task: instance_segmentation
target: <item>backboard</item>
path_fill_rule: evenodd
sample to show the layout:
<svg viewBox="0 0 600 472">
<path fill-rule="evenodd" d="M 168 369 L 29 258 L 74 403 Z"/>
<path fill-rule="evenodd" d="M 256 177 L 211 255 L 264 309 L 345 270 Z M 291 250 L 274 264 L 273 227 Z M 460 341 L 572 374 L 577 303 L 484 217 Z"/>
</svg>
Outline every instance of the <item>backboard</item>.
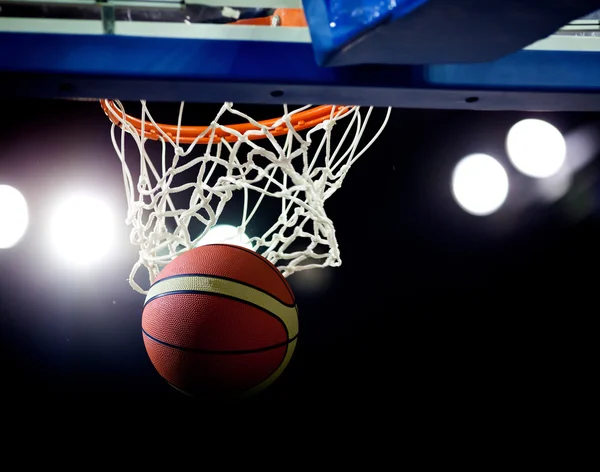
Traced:
<svg viewBox="0 0 600 472">
<path fill-rule="evenodd" d="M 50 2 L 2 0 L 0 4 L 0 96 L 19 97 L 109 98 L 172 101 L 318 104 L 325 103 L 424 108 L 591 111 L 600 110 L 600 14 L 594 12 L 598 2 L 557 0 L 545 2 L 506 0 L 481 1 L 469 0 L 158 0 L 54 0 Z M 277 24 L 252 25 L 231 23 L 244 19 L 270 16 L 276 8 L 303 9 L 307 26 L 281 27 Z"/>
</svg>

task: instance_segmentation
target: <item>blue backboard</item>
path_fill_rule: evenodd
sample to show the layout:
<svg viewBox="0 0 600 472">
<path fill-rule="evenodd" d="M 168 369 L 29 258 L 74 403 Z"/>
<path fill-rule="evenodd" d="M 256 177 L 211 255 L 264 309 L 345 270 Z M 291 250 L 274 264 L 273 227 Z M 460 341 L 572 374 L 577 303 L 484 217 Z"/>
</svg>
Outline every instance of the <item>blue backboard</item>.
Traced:
<svg viewBox="0 0 600 472">
<path fill-rule="evenodd" d="M 245 0 L 129 1 L 58 0 L 43 2 L 3 0 L 0 5 L 0 95 L 9 97 L 108 98 L 172 101 L 314 104 L 325 103 L 424 108 L 512 110 L 600 111 L 600 14 L 594 13 L 593 2 L 550 1 L 540 7 L 532 1 L 418 0 Z M 231 24 L 241 19 L 271 17 L 275 8 L 303 9 L 306 26 Z"/>
</svg>

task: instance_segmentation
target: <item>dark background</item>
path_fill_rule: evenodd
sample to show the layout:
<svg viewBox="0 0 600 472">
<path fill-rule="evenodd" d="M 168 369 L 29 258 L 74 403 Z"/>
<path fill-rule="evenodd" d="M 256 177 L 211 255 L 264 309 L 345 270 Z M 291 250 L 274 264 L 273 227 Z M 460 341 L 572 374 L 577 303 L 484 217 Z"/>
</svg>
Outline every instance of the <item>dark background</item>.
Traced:
<svg viewBox="0 0 600 472">
<path fill-rule="evenodd" d="M 541 117 L 556 125 L 564 134 L 598 120 L 597 114 L 565 113 L 488 112 L 396 109 L 380 140 L 353 166 L 344 184 L 325 208 L 335 223 L 344 265 L 322 271 L 322 281 L 310 290 L 295 274 L 289 280 L 297 295 L 300 311 L 300 339 L 292 361 L 279 379 L 265 392 L 243 403 L 248 408 L 294 403 L 349 403 L 358 408 L 376 403 L 404 409 L 428 403 L 462 405 L 539 403 L 564 391 L 585 393 L 592 374 L 593 324 L 596 317 L 599 228 L 597 165 L 595 160 L 579 171 L 568 194 L 556 202 L 525 205 L 519 201 L 533 182 L 511 172 L 511 194 L 505 207 L 492 217 L 478 218 L 466 213 L 455 204 L 450 191 L 451 169 L 461 157 L 474 152 L 487 152 L 500 159 L 508 170 L 503 141 L 511 125 L 523 117 Z M 5 122 L 0 129 L 0 184 L 11 184 L 24 193 L 30 208 L 30 227 L 17 247 L 0 251 L 0 341 L 3 397 L 15 400 L 68 398 L 196 403 L 173 389 L 156 373 L 145 352 L 140 326 L 143 297 L 131 289 L 126 280 L 136 256 L 124 221 L 126 208 L 120 165 L 110 142 L 109 123 L 96 101 L 3 101 Z M 122 217 L 118 240 L 122 251 L 115 261 L 87 273 L 70 272 L 50 257 L 45 230 L 53 198 L 74 188 L 98 189 Z"/>
</svg>

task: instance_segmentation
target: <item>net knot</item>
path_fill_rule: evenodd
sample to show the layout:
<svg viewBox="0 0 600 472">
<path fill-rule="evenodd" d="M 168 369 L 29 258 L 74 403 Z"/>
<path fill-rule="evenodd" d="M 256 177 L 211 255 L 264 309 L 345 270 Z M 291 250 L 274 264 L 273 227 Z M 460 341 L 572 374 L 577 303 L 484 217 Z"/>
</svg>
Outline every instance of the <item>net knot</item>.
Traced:
<svg viewBox="0 0 600 472">
<path fill-rule="evenodd" d="M 286 277 L 296 272 L 317 267 L 339 266 L 341 262 L 334 224 L 327 215 L 325 202 L 341 185 L 352 164 L 370 147 L 387 123 L 390 109 L 376 135 L 366 142 L 360 142 L 366 128 L 372 108 L 362 113 L 360 107 L 345 107 L 343 112 L 327 114 L 327 119 L 320 118 L 308 125 L 309 116 L 298 118 L 298 114 L 309 106 L 290 111 L 286 105 L 281 118 L 259 122 L 226 102 L 207 127 L 199 127 L 183 139 L 175 140 L 172 126 L 167 130 L 156 124 L 161 140 L 143 139 L 143 132 L 123 123 L 121 136 L 116 136 L 118 127 L 113 128 L 113 145 L 122 162 L 128 207 L 126 223 L 131 227 L 130 242 L 139 247 L 139 258 L 132 268 L 129 285 L 141 293 L 147 292 L 135 279 L 138 269 L 145 269 L 150 286 L 161 270 L 179 254 L 212 240 L 213 229 L 225 221 L 234 223 L 235 231 L 213 242 L 227 242 L 234 238 L 247 241 L 247 245 L 273 263 Z M 126 158 L 125 134 L 133 136 L 139 152 L 133 152 Z M 243 121 L 242 125 L 223 125 L 230 120 Z M 150 112 L 144 103 L 144 112 L 150 120 Z M 179 123 L 184 115 L 182 102 Z M 332 131 L 338 121 L 342 126 Z"/>
</svg>

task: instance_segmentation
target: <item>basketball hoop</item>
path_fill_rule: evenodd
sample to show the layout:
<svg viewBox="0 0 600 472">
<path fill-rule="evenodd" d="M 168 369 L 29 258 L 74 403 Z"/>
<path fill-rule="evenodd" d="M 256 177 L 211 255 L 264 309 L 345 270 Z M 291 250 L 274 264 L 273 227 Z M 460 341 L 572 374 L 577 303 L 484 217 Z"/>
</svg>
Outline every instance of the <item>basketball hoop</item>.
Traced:
<svg viewBox="0 0 600 472">
<path fill-rule="evenodd" d="M 282 121 L 280 117 L 256 122 L 257 126 L 251 123 L 241 123 L 227 126 L 230 131 L 223 128 L 216 128 L 213 135 L 210 126 L 183 126 L 163 124 L 151 122 L 143 124 L 141 120 L 129 115 L 124 116 L 113 100 L 102 100 L 101 105 L 108 117 L 114 124 L 121 126 L 122 121 L 127 121 L 135 130 L 138 134 L 154 140 L 159 140 L 162 133 L 172 138 L 177 137 L 180 144 L 190 144 L 194 142 L 201 144 L 207 144 L 212 140 L 219 143 L 222 138 L 230 143 L 238 140 L 240 135 L 244 135 L 251 140 L 264 139 L 265 135 L 260 129 L 269 129 L 272 136 L 281 136 L 287 133 L 288 129 Z M 347 107 L 327 105 L 309 108 L 290 117 L 290 125 L 297 131 L 312 128 L 328 119 L 335 112 L 341 112 Z"/>
<path fill-rule="evenodd" d="M 228 102 L 224 103 L 208 126 L 183 126 L 184 101 L 180 104 L 177 124 L 163 124 L 155 120 L 146 101 L 141 101 L 141 116 L 130 116 L 120 101 L 104 99 L 100 104 L 110 120 L 113 146 L 121 162 L 128 208 L 126 222 L 131 228 L 130 242 L 139 247 L 139 259 L 133 266 L 129 279 L 131 287 L 144 295 L 148 292 L 134 279 L 139 270 L 145 268 L 150 286 L 163 267 L 185 251 L 202 244 L 211 229 L 225 221 L 224 208 L 236 208 L 242 214 L 235 227 L 237 236 L 247 236 L 249 246 L 272 262 L 286 277 L 300 270 L 340 266 L 341 260 L 334 225 L 325 212 L 324 204 L 341 185 L 350 168 L 381 134 L 390 116 L 390 107 L 368 142 L 361 144 L 374 108 L 346 105 L 308 105 L 292 110 L 285 104 L 280 117 L 258 121 Z M 265 218 L 257 218 L 259 208 L 272 206 Z M 232 117 L 239 122 L 233 125 L 222 124 Z M 279 216 L 272 219 L 273 203 Z M 240 201 L 237 206 L 233 203 L 237 197 Z"/>
</svg>

